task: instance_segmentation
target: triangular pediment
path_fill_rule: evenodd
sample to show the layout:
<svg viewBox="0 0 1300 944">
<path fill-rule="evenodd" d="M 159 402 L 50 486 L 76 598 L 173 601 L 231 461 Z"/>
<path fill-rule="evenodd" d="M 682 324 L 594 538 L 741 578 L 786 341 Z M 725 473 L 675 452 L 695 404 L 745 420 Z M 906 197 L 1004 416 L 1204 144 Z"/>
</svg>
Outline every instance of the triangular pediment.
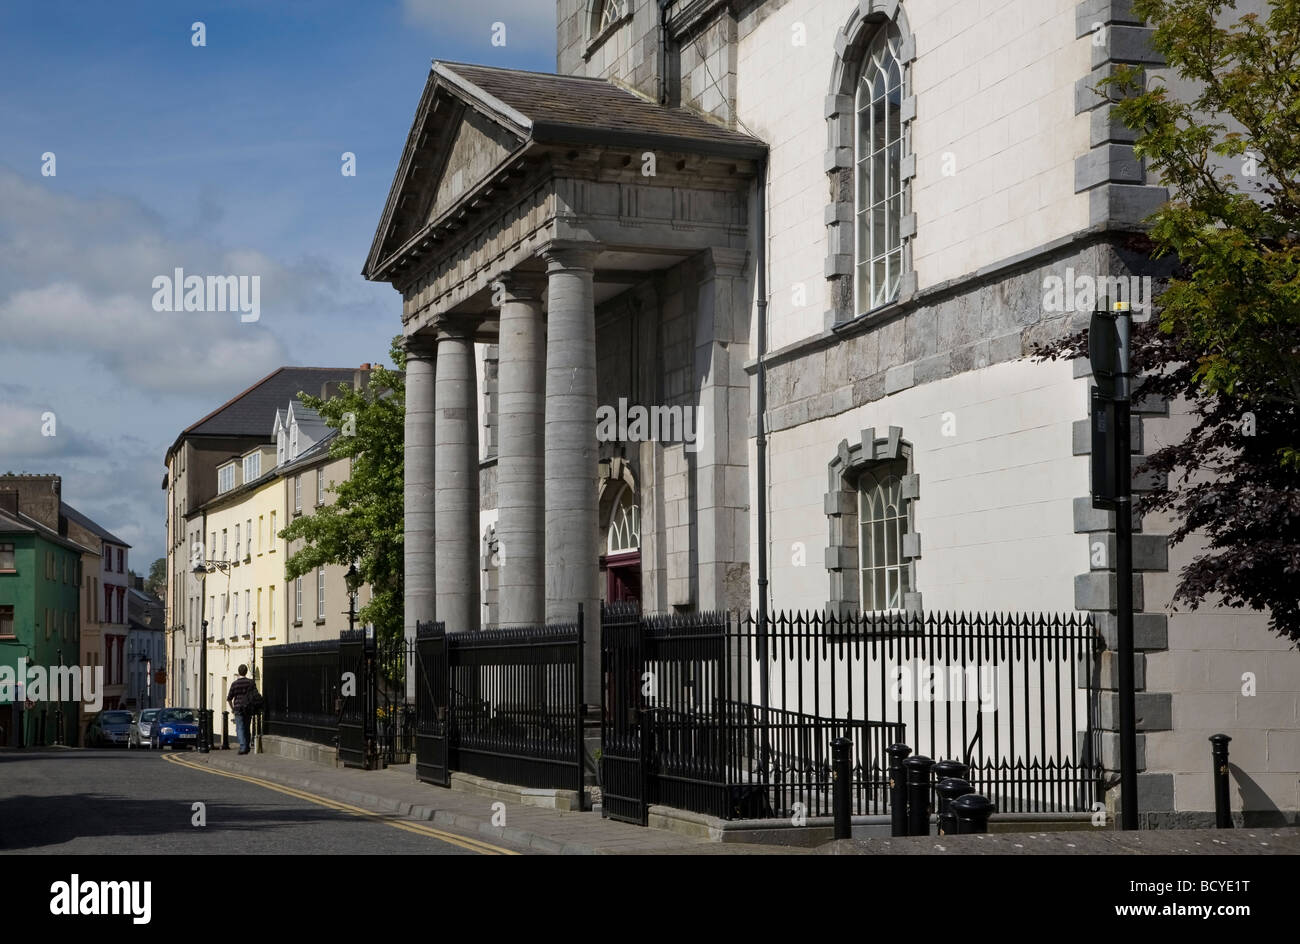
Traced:
<svg viewBox="0 0 1300 944">
<path fill-rule="evenodd" d="M 452 133 L 445 160 L 432 191 L 432 206 L 422 222 L 431 222 L 453 205 L 472 186 L 485 178 L 522 144 L 515 134 L 473 109 L 466 108 L 459 124 Z"/>
<path fill-rule="evenodd" d="M 363 275 L 370 277 L 377 267 L 438 218 L 456 206 L 461 199 L 523 147 L 528 135 L 528 120 L 488 97 L 473 94 L 476 90 L 445 69 L 435 65 L 416 114 Z"/>
</svg>

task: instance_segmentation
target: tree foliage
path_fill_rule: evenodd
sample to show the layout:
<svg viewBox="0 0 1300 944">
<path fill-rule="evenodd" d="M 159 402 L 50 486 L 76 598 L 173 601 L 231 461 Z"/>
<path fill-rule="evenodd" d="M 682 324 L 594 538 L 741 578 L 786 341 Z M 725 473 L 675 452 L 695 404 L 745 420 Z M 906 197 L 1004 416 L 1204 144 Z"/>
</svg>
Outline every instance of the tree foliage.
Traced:
<svg viewBox="0 0 1300 944">
<path fill-rule="evenodd" d="M 380 639 L 401 637 L 403 621 L 403 509 L 404 376 L 405 356 L 398 337 L 393 339 L 390 355 L 397 371 L 375 366 L 368 385 L 358 390 L 344 383 L 339 393 L 326 400 L 303 393 L 299 397 L 306 406 L 317 411 L 329 428 L 340 431 L 329 446 L 330 457 L 351 459 L 351 476 L 329 487 L 337 496 L 336 501 L 295 519 L 279 535 L 289 541 L 302 540 L 305 544 L 286 561 L 286 577 L 291 580 L 327 564 L 347 566 L 356 561 L 360 582 L 371 586 L 374 596 L 359 609 L 359 623 L 373 623 Z"/>
<path fill-rule="evenodd" d="M 1177 523 L 1170 539 L 1176 544 L 1195 534 L 1205 547 L 1180 574 L 1174 598 L 1193 609 L 1208 599 L 1267 611 L 1271 631 L 1300 643 L 1300 242 L 1300 0 L 1272 0 L 1267 16 L 1225 17 L 1228 0 L 1135 0 L 1134 11 L 1154 28 L 1153 43 L 1180 81 L 1181 94 L 1135 67 L 1120 67 L 1102 86 L 1115 101 L 1118 117 L 1138 134 L 1135 149 L 1171 190 L 1171 200 L 1149 219 L 1152 255 L 1173 257 L 1177 269 L 1159 299 L 1160 319 L 1135 328 L 1133 368 L 1146 377 L 1143 393 L 1186 401 L 1195 426 L 1184 441 L 1159 448 L 1146 461 L 1146 468 L 1168 474 L 1164 484 L 1141 498 L 1141 512 L 1167 511 Z M 1086 351 L 1086 332 L 1039 350 L 1046 357 L 1081 357 Z"/>
<path fill-rule="evenodd" d="M 165 596 L 167 578 L 165 558 L 158 558 L 152 563 L 147 577 L 144 582 L 144 589 L 148 592 L 160 597 Z"/>
</svg>

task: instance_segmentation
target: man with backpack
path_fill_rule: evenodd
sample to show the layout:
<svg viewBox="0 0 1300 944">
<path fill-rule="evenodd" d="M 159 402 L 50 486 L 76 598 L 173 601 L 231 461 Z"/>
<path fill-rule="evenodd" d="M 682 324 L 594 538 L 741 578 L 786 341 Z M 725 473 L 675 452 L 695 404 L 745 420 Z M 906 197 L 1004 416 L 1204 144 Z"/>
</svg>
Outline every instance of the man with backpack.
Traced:
<svg viewBox="0 0 1300 944">
<path fill-rule="evenodd" d="M 247 677 L 247 666 L 242 664 L 238 666 L 238 678 L 231 684 L 227 700 L 235 717 L 240 756 L 249 753 L 251 740 L 250 734 L 252 718 L 262 699 L 253 681 Z"/>
</svg>

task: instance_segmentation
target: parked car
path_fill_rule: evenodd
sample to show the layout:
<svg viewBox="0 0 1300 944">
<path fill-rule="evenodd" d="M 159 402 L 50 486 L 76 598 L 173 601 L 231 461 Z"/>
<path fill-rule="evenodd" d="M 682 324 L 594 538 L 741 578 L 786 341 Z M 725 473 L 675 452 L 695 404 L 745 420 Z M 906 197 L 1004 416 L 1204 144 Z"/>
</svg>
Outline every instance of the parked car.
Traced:
<svg viewBox="0 0 1300 944">
<path fill-rule="evenodd" d="M 104 709 L 97 713 L 88 726 L 85 744 L 90 747 L 103 747 L 117 744 L 128 745 L 134 717 L 131 711 L 118 709 Z"/>
<path fill-rule="evenodd" d="M 174 748 L 182 746 L 192 748 L 197 747 L 199 730 L 198 711 L 188 708 L 162 708 L 152 722 L 150 734 L 151 746 L 155 749 L 161 749 L 169 746 Z"/>
<path fill-rule="evenodd" d="M 137 747 L 143 747 L 147 748 L 151 746 L 151 728 L 154 721 L 162 709 L 145 709 L 140 712 L 136 722 L 132 725 L 128 742 L 128 748 Z"/>
</svg>

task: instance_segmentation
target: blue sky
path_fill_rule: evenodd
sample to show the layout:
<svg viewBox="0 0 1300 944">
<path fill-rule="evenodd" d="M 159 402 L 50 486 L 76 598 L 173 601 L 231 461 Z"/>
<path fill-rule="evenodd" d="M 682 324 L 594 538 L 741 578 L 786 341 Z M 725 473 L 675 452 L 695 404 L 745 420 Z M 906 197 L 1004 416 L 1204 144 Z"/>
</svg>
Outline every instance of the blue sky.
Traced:
<svg viewBox="0 0 1300 944">
<path fill-rule="evenodd" d="M 139 574 L 164 553 L 166 502 L 161 486 L 164 452 L 182 429 L 279 365 L 346 366 L 386 359 L 390 337 L 400 332 L 400 299 L 390 286 L 366 283 L 359 274 L 433 58 L 543 71 L 555 69 L 555 4 L 546 0 L 229 0 L 201 3 L 8 0 L 0 8 L 0 296 L 0 471 L 60 473 L 66 500 L 133 545 L 132 568 Z M 258 274 L 262 283 L 259 321 L 242 324 L 237 312 L 154 312 L 152 279 L 179 267 L 191 274 Z M 344 151 L 356 154 L 356 177 L 340 174 Z M 206 47 L 192 45 L 194 22 L 205 24 Z M 54 153 L 56 176 L 41 175 L 44 153 Z M 495 22 L 505 23 L 505 46 L 491 45 Z"/>
</svg>

